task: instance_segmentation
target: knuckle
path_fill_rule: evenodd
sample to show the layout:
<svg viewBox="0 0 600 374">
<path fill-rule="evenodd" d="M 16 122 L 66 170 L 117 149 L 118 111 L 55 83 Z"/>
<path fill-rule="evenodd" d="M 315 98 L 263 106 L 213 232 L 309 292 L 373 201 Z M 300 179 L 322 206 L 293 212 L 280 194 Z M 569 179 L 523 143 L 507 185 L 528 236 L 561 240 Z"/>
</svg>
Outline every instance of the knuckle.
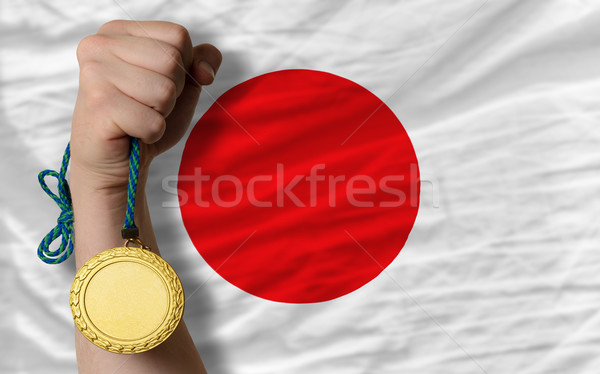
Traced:
<svg viewBox="0 0 600 374">
<path fill-rule="evenodd" d="M 80 69 L 79 77 L 80 85 L 84 86 L 88 84 L 92 84 L 100 82 L 104 74 L 104 68 L 102 64 L 98 62 L 94 61 L 88 61 L 81 64 Z"/>
<path fill-rule="evenodd" d="M 107 38 L 103 36 L 95 34 L 87 36 L 81 40 L 77 47 L 76 54 L 77 58 L 80 63 L 86 60 L 93 58 L 93 56 L 97 55 L 102 48 L 106 47 Z"/>
<path fill-rule="evenodd" d="M 160 103 L 161 107 L 167 105 L 175 99 L 177 88 L 175 82 L 167 78 L 163 78 L 158 84 L 157 91 L 158 99 Z"/>
<path fill-rule="evenodd" d="M 110 96 L 107 88 L 97 88 L 95 89 L 90 89 L 85 91 L 85 99 L 87 103 L 90 108 L 101 109 L 106 107 L 110 101 Z"/>
<path fill-rule="evenodd" d="M 182 57 L 180 51 L 176 48 L 170 46 L 165 48 L 164 52 L 165 54 L 165 63 L 168 73 L 172 73 L 176 71 L 182 63 Z"/>
<path fill-rule="evenodd" d="M 171 29 L 170 31 L 173 39 L 174 44 L 179 48 L 183 48 L 190 39 L 189 33 L 188 32 L 186 28 L 180 25 L 176 24 L 172 24 Z"/>
<path fill-rule="evenodd" d="M 107 22 L 100 26 L 98 32 L 105 32 L 109 30 L 118 28 L 123 26 L 123 24 L 128 21 L 118 20 L 112 20 Z"/>
<path fill-rule="evenodd" d="M 91 103 L 101 103 L 105 102 L 108 97 L 107 93 L 106 95 L 106 90 L 100 89 L 96 89 L 98 90 L 90 90 L 86 92 L 86 97 L 88 102 Z"/>
<path fill-rule="evenodd" d="M 152 142 L 158 140 L 163 134 L 166 127 L 166 122 L 163 116 L 159 113 L 153 110 L 149 117 L 145 126 L 146 139 Z"/>
</svg>

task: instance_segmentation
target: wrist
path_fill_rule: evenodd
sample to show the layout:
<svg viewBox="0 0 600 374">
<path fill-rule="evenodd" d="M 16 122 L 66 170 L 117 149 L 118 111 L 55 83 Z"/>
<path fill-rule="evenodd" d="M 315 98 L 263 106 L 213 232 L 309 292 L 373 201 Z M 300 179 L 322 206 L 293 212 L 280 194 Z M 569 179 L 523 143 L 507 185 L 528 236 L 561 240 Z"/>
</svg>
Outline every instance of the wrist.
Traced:
<svg viewBox="0 0 600 374">
<path fill-rule="evenodd" d="M 96 170 L 82 165 L 73 159 L 70 166 L 70 172 L 69 183 L 74 205 L 78 204 L 82 200 L 94 205 L 103 212 L 114 211 L 125 209 L 127 202 L 127 194 L 129 181 L 128 176 L 129 172 L 128 164 L 121 171 L 114 167 L 112 172 Z M 138 181 L 136 193 L 136 198 L 144 193 L 145 185 L 147 179 L 149 167 L 144 166 L 139 169 Z"/>
<path fill-rule="evenodd" d="M 70 180 L 70 186 L 74 218 L 74 229 L 76 265 L 78 269 L 90 258 L 106 249 L 122 246 L 124 241 L 121 236 L 121 231 L 125 218 L 127 202 L 127 183 L 106 183 L 112 179 L 96 174 L 86 169 L 72 165 Z M 140 170 L 136 195 L 135 221 L 139 226 L 147 214 L 146 202 L 144 188 L 147 177 L 147 170 Z"/>
</svg>

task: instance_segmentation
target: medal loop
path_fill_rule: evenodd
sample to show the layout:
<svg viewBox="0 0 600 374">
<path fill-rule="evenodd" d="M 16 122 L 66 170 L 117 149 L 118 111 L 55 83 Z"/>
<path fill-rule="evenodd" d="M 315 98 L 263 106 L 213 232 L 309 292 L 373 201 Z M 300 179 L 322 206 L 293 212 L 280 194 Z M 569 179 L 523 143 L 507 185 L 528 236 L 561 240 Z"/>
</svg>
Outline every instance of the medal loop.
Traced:
<svg viewBox="0 0 600 374">
<path fill-rule="evenodd" d="M 129 244 L 133 243 L 139 246 L 139 248 L 151 251 L 150 247 L 146 246 L 139 238 L 127 238 L 124 244 L 124 247 L 129 247 Z"/>
</svg>

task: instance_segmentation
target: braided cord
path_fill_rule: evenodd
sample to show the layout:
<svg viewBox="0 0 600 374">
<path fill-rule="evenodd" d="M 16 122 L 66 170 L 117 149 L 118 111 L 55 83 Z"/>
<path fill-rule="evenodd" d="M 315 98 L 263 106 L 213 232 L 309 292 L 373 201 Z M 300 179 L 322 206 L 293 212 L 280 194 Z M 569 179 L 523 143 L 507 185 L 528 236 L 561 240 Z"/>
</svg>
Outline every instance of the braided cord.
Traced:
<svg viewBox="0 0 600 374">
<path fill-rule="evenodd" d="M 70 142 L 66 148 L 59 173 L 53 170 L 44 170 L 38 174 L 38 180 L 42 188 L 57 204 L 61 210 L 60 216 L 57 220 L 57 224 L 43 239 L 38 247 L 37 253 L 39 258 L 44 262 L 50 264 L 57 264 L 62 262 L 69 258 L 73 251 L 73 215 L 71 194 L 68 183 L 66 179 L 66 174 L 70 158 Z M 138 180 L 139 170 L 139 142 L 137 138 L 132 138 L 129 162 L 129 173 L 128 192 L 126 216 L 124 229 L 129 229 L 130 236 L 132 232 L 137 233 L 137 228 L 134 221 L 135 198 Z M 45 179 L 48 176 L 56 178 L 58 183 L 58 195 L 54 194 L 48 186 Z M 61 242 L 59 246 L 56 250 L 51 250 L 49 245 L 61 235 Z"/>
<path fill-rule="evenodd" d="M 73 242 L 71 237 L 73 230 L 73 216 L 71 196 L 69 186 L 66 180 L 65 175 L 68 167 L 70 156 L 70 144 L 68 144 L 63 157 L 60 172 L 49 170 L 44 170 L 38 174 L 38 180 L 42 188 L 57 204 L 62 211 L 57 221 L 57 225 L 43 238 L 37 250 L 38 256 L 43 262 L 50 264 L 57 264 L 63 262 L 70 256 L 73 251 Z M 58 183 L 58 195 L 54 194 L 50 189 L 45 181 L 45 176 L 50 176 L 56 178 Z M 51 243 L 60 236 L 62 236 L 60 247 L 54 251 L 49 248 Z"/>
<path fill-rule="evenodd" d="M 123 229 L 137 229 L 134 220 L 135 199 L 137 186 L 139 173 L 139 150 L 140 152 L 139 141 L 137 138 L 132 138 L 130 147 L 129 168 L 128 195 L 125 222 Z"/>
</svg>

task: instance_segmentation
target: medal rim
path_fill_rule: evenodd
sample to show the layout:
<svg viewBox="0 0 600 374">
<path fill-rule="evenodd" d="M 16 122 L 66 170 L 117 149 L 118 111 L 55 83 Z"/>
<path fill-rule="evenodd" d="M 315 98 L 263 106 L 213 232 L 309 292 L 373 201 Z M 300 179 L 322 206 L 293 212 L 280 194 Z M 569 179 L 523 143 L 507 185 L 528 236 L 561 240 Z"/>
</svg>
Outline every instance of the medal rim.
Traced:
<svg viewBox="0 0 600 374">
<path fill-rule="evenodd" d="M 182 285 L 177 275 L 173 269 L 164 259 L 148 250 L 135 247 L 116 247 L 104 251 L 91 258 L 78 271 L 73 281 L 70 294 L 70 304 L 75 324 L 85 337 L 92 343 L 101 348 L 115 353 L 128 354 L 144 352 L 155 347 L 167 339 L 173 332 L 178 325 L 183 315 L 184 305 L 184 294 Z M 124 258 L 148 267 L 160 276 L 167 290 L 169 306 L 167 312 L 158 328 L 143 338 L 127 339 L 119 339 L 107 334 L 95 326 L 88 315 L 85 305 L 85 293 L 92 278 L 105 267 L 113 263 L 119 262 L 119 258 Z"/>
</svg>

